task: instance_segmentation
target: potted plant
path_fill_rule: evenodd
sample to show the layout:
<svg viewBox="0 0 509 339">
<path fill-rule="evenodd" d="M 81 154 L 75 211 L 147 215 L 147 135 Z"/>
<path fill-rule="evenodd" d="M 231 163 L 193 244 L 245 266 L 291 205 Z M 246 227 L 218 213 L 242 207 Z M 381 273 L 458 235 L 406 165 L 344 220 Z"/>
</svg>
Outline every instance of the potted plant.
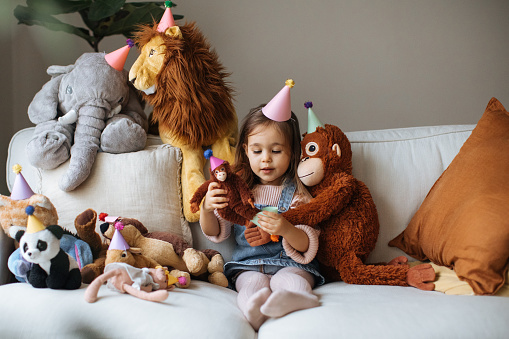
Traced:
<svg viewBox="0 0 509 339">
<path fill-rule="evenodd" d="M 119 34 L 131 38 L 138 25 L 149 24 L 159 20 L 164 12 L 164 2 L 127 2 L 123 0 L 26 0 L 26 6 L 19 5 L 13 10 L 19 24 L 34 25 L 39 25 L 55 31 L 60 31 L 76 35 L 86 40 L 95 52 L 99 51 L 99 43 L 104 37 Z M 87 28 L 74 26 L 57 19 L 56 16 L 75 14 L 79 14 Z M 172 7 L 177 5 L 167 0 L 166 5 Z M 175 20 L 183 18 L 183 15 L 174 15 Z"/>
</svg>

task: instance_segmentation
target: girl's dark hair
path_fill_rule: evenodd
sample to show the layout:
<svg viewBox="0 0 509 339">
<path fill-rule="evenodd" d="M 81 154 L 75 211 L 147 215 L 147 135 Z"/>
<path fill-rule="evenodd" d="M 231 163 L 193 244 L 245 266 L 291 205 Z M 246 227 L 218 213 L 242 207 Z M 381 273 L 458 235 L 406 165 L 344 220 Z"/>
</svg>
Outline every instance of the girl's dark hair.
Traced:
<svg viewBox="0 0 509 339">
<path fill-rule="evenodd" d="M 264 104 L 252 109 L 244 119 L 240 129 L 240 133 L 236 148 L 234 171 L 238 173 L 251 189 L 256 185 L 260 183 L 259 178 L 251 171 L 249 160 L 243 146 L 248 143 L 248 136 L 252 133 L 254 129 L 260 126 L 274 126 L 282 133 L 287 140 L 291 149 L 291 156 L 289 168 L 284 175 L 283 181 L 288 180 L 293 180 L 298 186 L 300 182 L 297 175 L 297 169 L 300 159 L 301 149 L 300 145 L 301 137 L 298 119 L 296 115 L 292 112 L 289 120 L 282 122 L 275 121 L 268 118 L 263 114 L 262 109 L 266 104 Z"/>
</svg>

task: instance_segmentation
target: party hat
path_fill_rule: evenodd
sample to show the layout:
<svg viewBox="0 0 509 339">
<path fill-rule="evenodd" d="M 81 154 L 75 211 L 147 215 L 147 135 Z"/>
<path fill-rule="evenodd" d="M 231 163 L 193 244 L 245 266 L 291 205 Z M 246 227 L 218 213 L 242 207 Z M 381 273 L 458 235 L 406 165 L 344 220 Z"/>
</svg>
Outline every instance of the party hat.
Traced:
<svg viewBox="0 0 509 339">
<path fill-rule="evenodd" d="M 280 122 L 289 120 L 291 117 L 291 109 L 290 90 L 295 84 L 291 78 L 285 81 L 285 85 L 272 99 L 267 105 L 262 108 L 263 114 L 268 118 L 272 120 Z"/>
<path fill-rule="evenodd" d="M 14 173 L 16 173 L 16 177 L 13 186 L 10 198 L 13 200 L 22 200 L 30 198 L 34 193 L 26 181 L 24 177 L 21 172 L 22 168 L 18 163 L 12 167 Z"/>
<path fill-rule="evenodd" d="M 123 227 L 123 226 L 120 222 L 116 222 L 115 225 L 115 231 L 110 243 L 108 250 L 128 250 L 130 247 L 125 240 L 120 231 Z"/>
<path fill-rule="evenodd" d="M 45 227 L 42 223 L 37 217 L 33 215 L 35 208 L 30 205 L 26 207 L 25 211 L 28 216 L 26 233 L 35 233 L 41 231 L 45 229 Z"/>
<path fill-rule="evenodd" d="M 307 107 L 308 111 L 308 123 L 307 134 L 315 132 L 316 128 L 320 127 L 324 128 L 324 126 L 320 121 L 312 110 L 313 105 L 311 101 L 303 103 L 306 109 Z"/>
<path fill-rule="evenodd" d="M 164 13 L 159 23 L 157 30 L 158 32 L 163 33 L 169 28 L 175 26 L 176 26 L 174 20 L 173 15 L 171 11 L 171 7 L 175 6 L 174 5 L 171 1 L 165 1 L 165 6 L 166 8 Z"/>
<path fill-rule="evenodd" d="M 212 156 L 213 152 L 209 149 L 204 152 L 204 156 L 205 158 L 210 160 L 210 167 L 212 171 L 216 169 L 219 166 L 225 162 L 222 159 Z"/>
<path fill-rule="evenodd" d="M 127 39 L 127 45 L 116 50 L 105 55 L 105 58 L 108 64 L 114 68 L 119 71 L 123 71 L 124 67 L 128 54 L 130 50 L 134 45 L 134 43 L 131 39 Z"/>
</svg>

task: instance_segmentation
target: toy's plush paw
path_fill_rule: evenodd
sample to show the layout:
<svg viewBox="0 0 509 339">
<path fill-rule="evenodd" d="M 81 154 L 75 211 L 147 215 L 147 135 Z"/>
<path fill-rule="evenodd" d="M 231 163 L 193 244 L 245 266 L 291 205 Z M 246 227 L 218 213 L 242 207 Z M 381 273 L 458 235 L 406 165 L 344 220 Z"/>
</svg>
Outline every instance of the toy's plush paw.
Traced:
<svg viewBox="0 0 509 339">
<path fill-rule="evenodd" d="M 127 153 L 141 150 L 145 147 L 147 135 L 143 128 L 129 117 L 123 114 L 119 114 L 108 120 L 107 125 L 101 135 L 101 144 L 100 146 L 103 151 L 109 153 Z"/>
<path fill-rule="evenodd" d="M 190 206 L 190 211 L 193 213 L 195 213 L 199 211 L 199 205 L 196 203 L 192 203 Z"/>
<path fill-rule="evenodd" d="M 203 268 L 205 263 L 204 263 L 202 255 L 200 252 L 192 248 L 189 248 L 184 251 L 182 258 L 184 261 L 188 269 L 191 274 L 196 274 L 200 272 Z"/>
<path fill-rule="evenodd" d="M 80 239 L 87 243 L 90 247 L 94 258 L 97 258 L 102 248 L 102 241 L 100 236 L 95 230 L 97 217 L 97 213 L 91 209 L 87 209 L 76 217 L 74 222 L 77 233 Z"/>
<path fill-rule="evenodd" d="M 409 269 L 407 276 L 407 282 L 409 285 L 425 291 L 431 291 L 435 289 L 435 284 L 431 282 L 435 280 L 435 272 L 430 264 L 420 264 Z"/>
<path fill-rule="evenodd" d="M 389 265 L 395 265 L 393 266 L 402 265 L 407 265 L 408 267 L 408 258 L 407 258 L 404 256 L 399 256 L 391 260 L 388 264 Z"/>
<path fill-rule="evenodd" d="M 250 223 L 253 224 L 247 227 L 244 233 L 244 234 L 247 241 L 250 245 L 250 246 L 254 247 L 262 245 L 271 242 L 271 235 L 264 231 L 260 228 L 255 225 L 256 224 Z"/>
<path fill-rule="evenodd" d="M 219 272 L 223 272 L 224 262 L 224 260 L 221 254 L 216 254 L 211 258 L 209 263 L 208 266 L 208 272 L 212 274 L 212 273 Z"/>
<path fill-rule="evenodd" d="M 199 220 L 200 215 L 198 211 L 194 212 L 191 209 L 191 205 L 188 203 L 183 202 L 183 211 L 185 219 L 189 222 L 198 222 Z"/>
<path fill-rule="evenodd" d="M 169 275 L 175 276 L 173 277 L 177 278 L 177 283 L 175 283 L 176 286 L 180 288 L 188 288 L 191 282 L 191 278 L 189 273 L 183 271 L 177 270 L 172 270 Z"/>
<path fill-rule="evenodd" d="M 208 276 L 208 281 L 213 284 L 216 285 L 223 287 L 228 287 L 228 281 L 226 277 L 223 272 L 214 272 Z"/>
<path fill-rule="evenodd" d="M 81 271 L 82 282 L 86 284 L 89 284 L 97 277 L 102 274 L 102 270 L 97 266 L 94 264 L 89 264 L 84 267 Z"/>
<path fill-rule="evenodd" d="M 60 127 L 56 126 L 56 121 L 51 121 L 37 126 L 32 140 L 30 140 L 26 147 L 27 156 L 31 164 L 36 167 L 44 169 L 54 169 L 67 160 L 70 156 L 71 142 L 72 138 L 68 131 L 64 130 Z"/>
</svg>

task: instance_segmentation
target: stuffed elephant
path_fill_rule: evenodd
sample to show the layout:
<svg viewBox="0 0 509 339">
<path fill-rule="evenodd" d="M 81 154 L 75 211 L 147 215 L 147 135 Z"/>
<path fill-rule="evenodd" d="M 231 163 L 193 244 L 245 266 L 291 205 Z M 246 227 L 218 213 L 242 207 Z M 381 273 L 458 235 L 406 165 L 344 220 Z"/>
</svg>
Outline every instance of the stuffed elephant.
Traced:
<svg viewBox="0 0 509 339">
<path fill-rule="evenodd" d="M 147 136 L 148 123 L 143 107 L 135 90 L 128 81 L 126 70 L 118 71 L 107 63 L 104 53 L 85 53 L 76 60 L 75 64 L 66 66 L 50 66 L 47 71 L 51 78 L 34 97 L 28 109 L 29 118 L 36 126 L 32 140 L 27 145 L 27 156 L 32 165 L 44 169 L 53 169 L 71 158 L 67 172 L 60 178 L 59 187 L 64 191 L 71 191 L 80 185 L 89 176 L 98 151 L 113 153 L 123 153 L 137 151 L 144 148 Z"/>
</svg>

